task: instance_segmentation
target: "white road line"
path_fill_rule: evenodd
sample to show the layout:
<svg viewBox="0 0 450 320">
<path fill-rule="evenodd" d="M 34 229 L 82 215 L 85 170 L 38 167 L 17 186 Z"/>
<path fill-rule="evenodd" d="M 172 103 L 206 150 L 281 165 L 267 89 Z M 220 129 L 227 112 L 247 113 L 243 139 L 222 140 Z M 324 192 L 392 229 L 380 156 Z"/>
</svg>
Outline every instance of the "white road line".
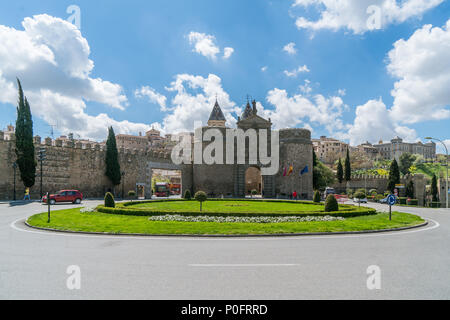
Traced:
<svg viewBox="0 0 450 320">
<path fill-rule="evenodd" d="M 239 238 L 206 238 L 184 237 L 163 237 L 153 236 L 155 237 L 147 236 L 122 236 L 100 235 L 94 235 L 70 233 L 56 232 L 32 230 L 20 228 L 17 226 L 17 222 L 27 220 L 22 218 L 11 223 L 10 227 L 15 230 L 21 232 L 44 235 L 47 236 L 58 236 L 69 237 L 86 238 L 109 239 L 114 239 L 118 240 L 122 239 L 133 240 L 160 240 L 183 241 L 276 241 L 306 240 L 315 239 L 319 239 L 323 240 L 330 239 L 343 239 L 377 237 L 398 236 L 434 230 L 440 227 L 440 225 L 437 221 L 430 219 L 426 219 L 435 225 L 426 228 L 414 229 L 407 231 L 401 231 L 382 233 L 356 234 L 354 235 L 340 235 L 306 236 L 308 235 L 300 236 L 269 237 Z"/>
<path fill-rule="evenodd" d="M 190 264 L 187 266 L 192 267 L 241 267 L 245 267 L 243 268 L 250 267 L 291 267 L 300 266 L 297 264 Z"/>
</svg>

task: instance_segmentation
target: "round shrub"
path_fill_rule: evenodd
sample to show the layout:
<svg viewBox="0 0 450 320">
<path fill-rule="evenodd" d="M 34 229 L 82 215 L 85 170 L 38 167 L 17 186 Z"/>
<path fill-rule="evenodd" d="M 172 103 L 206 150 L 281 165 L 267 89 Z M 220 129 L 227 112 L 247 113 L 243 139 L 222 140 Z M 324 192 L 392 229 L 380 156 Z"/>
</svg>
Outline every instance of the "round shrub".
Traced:
<svg viewBox="0 0 450 320">
<path fill-rule="evenodd" d="M 320 191 L 315 191 L 313 199 L 314 204 L 315 203 L 320 203 L 321 201 L 321 196 Z"/>
<path fill-rule="evenodd" d="M 132 190 L 131 189 L 128 193 L 128 195 L 131 199 L 132 198 L 136 197 L 136 192 Z"/>
<path fill-rule="evenodd" d="M 254 189 L 254 190 L 251 191 L 252 196 L 254 196 L 258 195 L 258 191 Z"/>
<path fill-rule="evenodd" d="M 385 197 L 386 196 L 380 194 L 375 196 L 375 200 L 378 202 L 384 199 Z"/>
<path fill-rule="evenodd" d="M 196 193 L 194 198 L 195 198 L 196 201 L 200 202 L 200 211 L 202 211 L 202 203 L 206 201 L 207 201 L 207 196 L 205 192 L 201 191 L 200 191 Z"/>
<path fill-rule="evenodd" d="M 359 199 L 364 199 L 366 198 L 366 194 L 364 190 L 359 190 L 354 194 L 354 198 Z"/>
<path fill-rule="evenodd" d="M 371 189 L 369 192 L 370 195 L 375 196 L 379 193 L 378 192 L 377 189 Z"/>
<path fill-rule="evenodd" d="M 104 203 L 105 207 L 110 208 L 115 208 L 115 202 L 114 197 L 112 193 L 108 192 L 108 194 L 107 192 L 104 199 Z"/>
<path fill-rule="evenodd" d="M 337 201 L 334 195 L 329 195 L 326 200 L 325 203 L 325 212 L 334 212 L 339 211 L 339 206 Z"/>
<path fill-rule="evenodd" d="M 184 199 L 189 200 L 193 199 L 192 198 L 192 196 L 190 190 L 186 190 L 184 195 Z"/>
</svg>

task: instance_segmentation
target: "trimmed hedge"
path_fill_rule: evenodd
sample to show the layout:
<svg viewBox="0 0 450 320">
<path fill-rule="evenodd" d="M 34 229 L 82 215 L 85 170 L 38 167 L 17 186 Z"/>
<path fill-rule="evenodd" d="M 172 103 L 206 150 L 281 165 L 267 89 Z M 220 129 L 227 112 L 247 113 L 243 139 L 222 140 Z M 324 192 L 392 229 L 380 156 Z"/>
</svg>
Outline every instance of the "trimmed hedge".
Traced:
<svg viewBox="0 0 450 320">
<path fill-rule="evenodd" d="M 337 201 L 334 195 L 329 195 L 325 201 L 325 212 L 329 213 L 330 212 L 338 212 L 339 210 L 339 206 Z"/>
<path fill-rule="evenodd" d="M 219 216 L 223 217 L 232 216 L 241 216 L 245 217 L 266 216 L 276 217 L 291 216 L 324 216 L 328 215 L 336 217 L 343 217 L 345 218 L 363 216 L 374 215 L 378 214 L 375 209 L 361 207 L 361 209 L 356 208 L 352 210 L 349 208 L 345 210 L 330 212 L 317 211 L 298 213 L 248 213 L 222 213 L 218 212 L 212 213 L 206 213 L 210 216 Z M 98 206 L 97 211 L 102 213 L 111 214 L 135 216 L 148 216 L 169 215 L 198 216 L 205 215 L 205 212 L 183 212 L 161 211 L 151 211 L 143 209 L 132 209 L 116 207 L 117 208 L 109 208 L 102 206 Z"/>
<path fill-rule="evenodd" d="M 398 200 L 399 200 L 399 204 L 404 205 L 408 204 L 407 203 L 407 199 L 409 198 L 403 197 L 399 197 Z"/>
<path fill-rule="evenodd" d="M 416 199 L 408 199 L 407 201 L 407 205 L 412 206 L 418 206 L 418 200 Z"/>
<path fill-rule="evenodd" d="M 439 208 L 441 207 L 441 203 L 439 202 L 431 202 L 430 205 L 431 208 Z"/>
</svg>

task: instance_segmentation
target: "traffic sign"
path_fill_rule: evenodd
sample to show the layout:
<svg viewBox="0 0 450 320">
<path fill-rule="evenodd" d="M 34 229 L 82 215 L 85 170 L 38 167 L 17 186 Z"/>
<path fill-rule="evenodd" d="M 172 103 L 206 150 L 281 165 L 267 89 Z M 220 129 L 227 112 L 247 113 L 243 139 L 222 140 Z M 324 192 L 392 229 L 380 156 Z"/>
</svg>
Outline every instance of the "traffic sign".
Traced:
<svg viewBox="0 0 450 320">
<path fill-rule="evenodd" d="M 388 204 L 391 206 L 395 205 L 397 200 L 396 201 L 396 197 L 393 195 L 389 195 L 387 199 Z"/>
</svg>

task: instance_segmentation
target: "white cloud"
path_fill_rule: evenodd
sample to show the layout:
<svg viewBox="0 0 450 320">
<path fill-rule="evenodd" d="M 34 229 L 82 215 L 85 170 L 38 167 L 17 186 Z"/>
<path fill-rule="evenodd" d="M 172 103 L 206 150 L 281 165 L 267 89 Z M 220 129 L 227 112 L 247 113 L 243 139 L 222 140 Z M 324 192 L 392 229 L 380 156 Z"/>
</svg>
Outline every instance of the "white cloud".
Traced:
<svg viewBox="0 0 450 320">
<path fill-rule="evenodd" d="M 304 84 L 299 86 L 300 90 L 305 94 L 307 95 L 311 93 L 313 89 L 312 89 L 311 85 L 311 81 L 307 79 L 305 81 L 304 79 Z"/>
<path fill-rule="evenodd" d="M 276 108 L 273 110 L 265 109 L 260 105 L 258 109 L 264 117 L 271 119 L 276 129 L 280 129 L 301 126 L 311 127 L 308 121 L 318 125 L 322 125 L 331 133 L 337 130 L 343 130 L 346 128 L 341 119 L 342 114 L 345 107 L 343 100 L 339 97 L 325 97 L 319 94 L 314 95 L 311 99 L 299 94 L 290 97 L 286 90 L 276 88 L 268 92 L 267 101 Z"/>
<path fill-rule="evenodd" d="M 291 71 L 285 70 L 284 73 L 287 77 L 296 77 L 301 73 L 308 73 L 310 72 L 309 68 L 305 65 L 298 67 L 298 68 Z"/>
<path fill-rule="evenodd" d="M 232 55 L 234 53 L 234 49 L 230 47 L 226 47 L 225 49 L 224 47 L 224 54 L 223 58 L 225 59 L 229 59 Z"/>
<path fill-rule="evenodd" d="M 261 68 L 262 73 L 263 72 L 266 72 L 268 70 L 268 66 L 265 66 Z"/>
<path fill-rule="evenodd" d="M 211 73 L 207 78 L 186 74 L 179 74 L 167 89 L 168 91 L 177 93 L 172 100 L 172 112 L 164 118 L 163 122 L 165 131 L 176 133 L 194 130 L 194 121 L 201 121 L 206 125 L 215 102 L 216 96 L 227 120 L 227 124 L 231 126 L 237 123 L 232 113 L 240 110 L 230 98 L 228 93 L 222 88 L 221 78 Z"/>
<path fill-rule="evenodd" d="M 216 39 L 214 36 L 203 33 L 195 32 L 192 31 L 188 36 L 189 41 L 191 45 L 194 45 L 194 49 L 193 51 L 213 60 L 215 60 L 217 55 L 220 51 L 219 47 L 215 44 Z"/>
<path fill-rule="evenodd" d="M 394 98 L 392 113 L 396 120 L 406 123 L 415 123 L 430 120 L 440 120 L 450 118 L 450 61 L 449 57 L 450 47 L 450 19 L 443 28 L 426 25 L 414 33 L 409 39 L 397 41 L 394 45 L 394 49 L 389 52 L 389 58 L 388 71 L 394 76 L 399 79 L 395 84 L 392 94 Z"/>
<path fill-rule="evenodd" d="M 295 48 L 296 44 L 292 42 L 290 43 L 285 46 L 284 45 L 283 51 L 287 52 L 289 55 L 293 55 L 297 53 L 297 49 Z"/>
<path fill-rule="evenodd" d="M 348 131 L 348 134 L 340 134 L 341 137 L 350 140 L 351 145 L 358 145 L 364 142 L 368 141 L 376 144 L 380 139 L 384 141 L 389 141 L 394 137 L 398 135 L 406 141 L 416 141 L 417 137 L 416 132 L 412 129 L 400 126 L 395 122 L 386 106 L 381 99 L 377 100 L 370 100 L 365 104 L 356 108 L 356 117 L 353 124 Z"/>
<path fill-rule="evenodd" d="M 320 15 L 319 20 L 311 21 L 304 17 L 298 17 L 296 21 L 297 28 L 303 29 L 317 30 L 326 29 L 336 31 L 340 29 L 346 29 L 351 31 L 356 34 L 361 34 L 374 29 L 372 23 L 368 23 L 369 19 L 374 16 L 374 12 L 368 8 L 375 5 L 378 9 L 376 16 L 380 18 L 379 19 L 377 28 L 383 29 L 390 24 L 401 23 L 413 17 L 420 17 L 427 11 L 441 4 L 445 0 L 404 0 L 400 1 L 394 0 L 343 0 L 339 1 L 333 0 L 295 0 L 293 6 L 297 6 L 308 7 L 313 6 Z"/>
<path fill-rule="evenodd" d="M 147 97 L 148 99 L 151 103 L 155 103 L 159 105 L 161 109 L 161 111 L 167 111 L 166 103 L 167 99 L 167 97 L 159 93 L 155 90 L 152 88 L 148 86 L 144 86 L 135 91 L 135 95 L 138 99 L 139 98 Z"/>
<path fill-rule="evenodd" d="M 98 78 L 90 77 L 94 67 L 94 63 L 90 58 L 90 49 L 87 41 L 75 26 L 61 19 L 44 14 L 25 19 L 22 23 L 23 30 L 0 25 L 0 102 L 16 105 L 17 99 L 16 77 L 20 77 L 34 115 L 52 123 L 58 120 L 61 132 L 66 133 L 72 132 L 86 138 L 100 140 L 105 138 L 107 134 L 107 127 L 112 124 L 118 133 L 125 133 L 142 131 L 149 126 L 142 124 L 134 124 L 126 121 L 118 122 L 103 114 L 92 116 L 86 113 L 87 109 L 86 102 L 90 101 L 104 104 L 123 111 L 129 103 L 120 85 Z"/>
</svg>

